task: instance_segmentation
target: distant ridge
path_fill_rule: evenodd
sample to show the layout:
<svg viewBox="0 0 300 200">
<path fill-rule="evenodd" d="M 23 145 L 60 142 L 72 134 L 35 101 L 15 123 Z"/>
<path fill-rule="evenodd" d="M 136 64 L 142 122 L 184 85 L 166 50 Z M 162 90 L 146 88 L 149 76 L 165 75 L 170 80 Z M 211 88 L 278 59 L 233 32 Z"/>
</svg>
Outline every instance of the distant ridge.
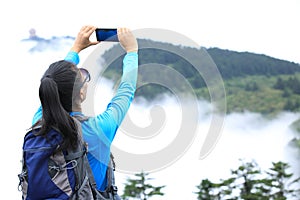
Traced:
<svg viewBox="0 0 300 200">
<path fill-rule="evenodd" d="M 240 77 L 259 75 L 268 76 L 287 75 L 291 75 L 300 71 L 300 64 L 275 58 L 266 55 L 247 52 L 240 52 L 215 48 L 208 48 L 207 51 L 217 66 L 223 79 L 225 80 Z M 199 55 L 199 49 L 166 43 L 143 39 L 139 39 L 139 45 L 142 50 L 139 51 L 139 56 L 140 64 L 152 63 L 156 63 L 173 67 L 188 78 L 192 78 L 197 72 L 194 70 L 192 65 L 187 61 L 172 53 L 172 52 L 176 52 L 176 49 L 182 49 L 193 55 Z M 114 52 L 119 48 L 119 44 L 106 51 L 103 57 L 108 63 L 111 63 L 114 58 Z M 144 46 L 154 46 L 156 47 L 165 46 L 161 49 L 169 49 L 169 51 L 151 48 L 143 49 Z M 118 67 L 122 62 L 121 57 L 113 62 L 118 62 L 113 65 Z M 112 66 L 109 68 L 119 71 Z M 202 84 L 197 83 L 198 86 L 205 86 Z M 194 56 L 194 59 L 201 59 L 195 56 Z"/>
<path fill-rule="evenodd" d="M 210 48 L 206 49 L 218 67 L 223 78 L 224 79 L 249 75 L 265 75 L 267 76 L 274 75 L 293 74 L 300 71 L 300 65 L 296 63 L 275 58 L 266 55 L 247 52 L 239 52 L 228 50 L 221 49 L 217 48 Z"/>
<path fill-rule="evenodd" d="M 247 111 L 256 112 L 264 114 L 275 114 L 282 111 L 289 111 L 296 112 L 300 111 L 300 64 L 275 58 L 266 55 L 247 52 L 240 52 L 215 48 L 207 48 L 207 52 L 215 63 L 220 73 L 224 83 L 226 95 L 227 109 L 228 112 L 242 112 Z M 181 57 L 173 53 L 179 49 L 183 50 L 192 55 L 191 57 L 199 62 L 201 58 L 199 53 L 200 49 L 190 47 L 178 46 L 169 43 L 165 43 L 148 40 L 139 40 L 140 51 L 139 49 L 139 65 L 155 63 L 173 68 L 177 71 L 189 82 L 197 96 L 201 99 L 205 99 L 210 100 L 210 95 L 207 87 L 202 77 L 191 64 L 195 62 L 188 61 Z M 122 66 L 122 57 L 115 59 L 114 52 L 119 51 L 120 45 L 116 45 L 105 52 L 102 56 L 108 65 L 104 74 L 108 78 L 119 80 L 122 70 L 119 66 Z M 162 93 L 169 92 L 168 89 L 158 85 L 147 85 L 137 89 L 136 96 L 142 96 L 147 99 L 151 100 Z M 147 80 L 154 80 L 159 77 L 173 81 L 177 83 L 176 80 L 163 70 L 160 71 L 147 73 Z M 182 85 L 179 85 L 177 89 L 182 92 L 187 91 Z M 143 48 L 143 46 L 147 46 L 164 47 L 162 48 Z M 143 83 L 145 77 L 139 76 L 140 82 Z"/>
</svg>

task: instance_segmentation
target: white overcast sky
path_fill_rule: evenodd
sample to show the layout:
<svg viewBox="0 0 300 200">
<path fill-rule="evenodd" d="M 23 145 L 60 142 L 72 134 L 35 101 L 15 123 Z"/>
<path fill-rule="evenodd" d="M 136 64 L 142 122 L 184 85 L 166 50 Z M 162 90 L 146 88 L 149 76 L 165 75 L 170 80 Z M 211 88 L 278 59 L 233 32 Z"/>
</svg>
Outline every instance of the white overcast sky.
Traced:
<svg viewBox="0 0 300 200">
<path fill-rule="evenodd" d="M 179 1 L 169 0 L 154 0 L 150 1 L 136 0 L 87 0 L 83 1 L 75 0 L 25 0 L 1 1 L 1 14 L 2 34 L 11 38 L 12 34 L 16 36 L 27 36 L 29 29 L 33 27 L 37 29 L 37 34 L 41 36 L 64 35 L 70 35 L 75 36 L 82 25 L 90 24 L 101 27 L 117 27 L 126 26 L 133 30 L 147 28 L 154 28 L 171 30 L 184 35 L 194 41 L 201 46 L 207 47 L 216 47 L 239 51 L 246 51 L 264 54 L 274 57 L 295 62 L 300 63 L 300 30 L 299 26 L 300 16 L 300 0 L 184 0 Z"/>
</svg>

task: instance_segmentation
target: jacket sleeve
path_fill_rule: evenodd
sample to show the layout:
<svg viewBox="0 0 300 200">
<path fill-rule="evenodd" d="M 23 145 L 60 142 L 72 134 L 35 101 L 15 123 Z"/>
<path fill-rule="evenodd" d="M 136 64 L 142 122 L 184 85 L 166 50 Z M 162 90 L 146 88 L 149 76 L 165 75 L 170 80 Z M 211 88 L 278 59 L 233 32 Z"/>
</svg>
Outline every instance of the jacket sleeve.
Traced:
<svg viewBox="0 0 300 200">
<path fill-rule="evenodd" d="M 64 60 L 74 63 L 76 65 L 78 65 L 80 61 L 80 59 L 78 53 L 73 51 L 69 51 Z"/>
<path fill-rule="evenodd" d="M 122 76 L 121 81 L 117 90 L 116 93 L 107 106 L 106 110 L 95 118 L 96 122 L 101 128 L 109 141 L 112 141 L 115 135 L 118 128 L 121 124 L 127 112 L 134 97 L 134 94 L 136 90 L 137 77 L 138 71 L 138 54 L 133 52 L 126 54 L 123 60 L 123 72 Z"/>
</svg>

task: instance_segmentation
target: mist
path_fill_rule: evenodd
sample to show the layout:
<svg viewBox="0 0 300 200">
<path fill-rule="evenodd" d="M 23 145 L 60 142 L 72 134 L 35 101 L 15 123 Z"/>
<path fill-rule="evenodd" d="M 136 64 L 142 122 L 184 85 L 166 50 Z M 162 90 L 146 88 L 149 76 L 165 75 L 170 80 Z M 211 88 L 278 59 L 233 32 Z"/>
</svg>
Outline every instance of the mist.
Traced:
<svg viewBox="0 0 300 200">
<path fill-rule="evenodd" d="M 233 113 L 226 115 L 220 139 L 209 155 L 203 159 L 199 159 L 200 151 L 208 131 L 212 118 L 212 107 L 211 103 L 203 100 L 198 100 L 198 106 L 199 112 L 197 130 L 195 137 L 185 151 L 172 162 L 156 170 L 150 171 L 149 177 L 155 179 L 151 182 L 155 186 L 167 185 L 163 190 L 165 196 L 161 197 L 157 196 L 150 199 L 196 199 L 195 191 L 202 179 L 208 179 L 212 181 L 217 181 L 231 177 L 230 170 L 237 169 L 241 164 L 241 160 L 250 162 L 255 161 L 263 172 L 272 167 L 272 162 L 276 162 L 280 161 L 288 163 L 291 167 L 288 171 L 294 173 L 295 178 L 300 176 L 299 159 L 299 151 L 290 145 L 290 141 L 298 134 L 289 126 L 299 118 L 299 113 L 283 112 L 272 118 L 268 118 L 258 113 L 245 112 L 243 113 Z M 147 156 L 153 152 L 166 148 L 174 139 L 178 133 L 181 119 L 181 105 L 174 96 L 163 95 L 156 100 L 149 102 L 143 99 L 135 100 L 131 106 L 126 118 L 130 118 L 131 122 L 142 128 L 155 124 L 155 109 L 160 108 L 165 114 L 165 121 L 159 133 L 147 138 L 140 138 L 136 135 L 129 135 L 126 126 L 127 120 L 125 119 L 119 130 L 112 146 L 116 146 L 126 152 L 142 154 Z M 106 80 L 104 85 L 98 87 L 97 94 L 103 94 L 98 96 L 99 102 L 106 101 L 111 98 L 114 85 L 111 81 Z M 122 191 L 127 178 L 133 177 L 134 172 L 125 172 L 121 169 L 118 169 L 118 159 L 117 162 L 116 176 L 118 187 Z M 141 167 L 140 171 L 145 170 Z M 159 159 L 167 159 L 163 157 Z M 132 163 L 138 165 L 138 163 Z"/>
</svg>

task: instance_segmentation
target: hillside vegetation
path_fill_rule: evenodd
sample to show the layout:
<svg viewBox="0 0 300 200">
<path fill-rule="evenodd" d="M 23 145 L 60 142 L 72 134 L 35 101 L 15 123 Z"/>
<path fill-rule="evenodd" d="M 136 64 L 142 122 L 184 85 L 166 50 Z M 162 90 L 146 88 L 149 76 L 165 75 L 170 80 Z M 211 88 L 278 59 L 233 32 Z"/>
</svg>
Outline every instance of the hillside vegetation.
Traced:
<svg viewBox="0 0 300 200">
<path fill-rule="evenodd" d="M 251 111 L 269 115 L 284 111 L 300 111 L 300 64 L 278 59 L 269 56 L 247 52 L 239 52 L 214 48 L 208 48 L 207 52 L 213 60 L 219 71 L 224 83 L 228 113 L 233 112 Z M 191 63 L 198 62 L 201 60 L 200 49 L 173 45 L 168 43 L 157 42 L 149 40 L 139 40 L 139 65 L 150 65 L 154 63 L 166 66 L 171 67 L 180 73 L 191 85 L 198 98 L 202 98 L 210 100 L 209 92 L 204 80 Z M 122 63 L 122 56 L 114 60 L 114 51 L 120 47 L 117 45 L 104 53 L 103 57 L 109 65 L 104 75 L 110 78 L 119 79 L 122 69 L 119 67 Z M 162 93 L 169 92 L 168 88 L 155 84 L 149 84 L 138 89 L 135 96 L 142 96 L 150 100 Z M 161 70 L 147 74 L 147 79 L 160 77 L 166 79 L 170 79 L 175 78 L 169 76 L 167 70 Z M 191 60 L 187 60 L 181 56 L 176 54 L 177 51 L 184 51 L 191 55 Z M 182 89 L 179 83 L 178 90 L 186 91 L 183 85 Z M 143 77 L 139 77 L 139 82 L 143 82 Z"/>
</svg>

